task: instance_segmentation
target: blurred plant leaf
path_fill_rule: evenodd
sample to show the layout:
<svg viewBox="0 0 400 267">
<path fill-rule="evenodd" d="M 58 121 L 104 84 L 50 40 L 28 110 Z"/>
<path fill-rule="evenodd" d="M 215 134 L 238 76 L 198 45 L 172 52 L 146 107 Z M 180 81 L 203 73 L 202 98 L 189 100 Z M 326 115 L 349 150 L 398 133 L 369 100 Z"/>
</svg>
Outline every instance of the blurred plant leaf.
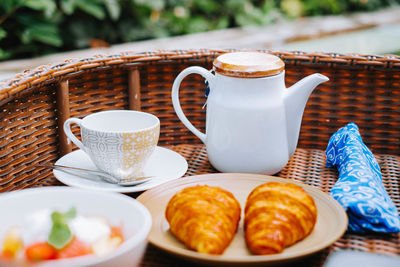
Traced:
<svg viewBox="0 0 400 267">
<path fill-rule="evenodd" d="M 153 10 L 160 10 L 164 9 L 166 1 L 162 0 L 133 0 L 134 3 L 140 5 L 148 7 L 152 9 Z"/>
<path fill-rule="evenodd" d="M 55 12 L 57 7 L 55 1 L 53 0 L 26 0 L 23 2 L 24 6 L 25 6 L 35 10 L 42 11 L 44 12 L 45 16 L 45 17 L 50 18 L 54 13 Z"/>
<path fill-rule="evenodd" d="M 90 39 L 95 38 L 94 34 L 96 30 L 96 27 L 92 21 L 89 22 L 82 19 L 77 19 L 68 24 L 68 35 L 70 39 L 70 43 L 75 47 L 80 48 L 88 47 L 90 43 Z"/>
<path fill-rule="evenodd" d="M 377 8 L 400 4 L 400 0 L 252 0 L 102 0 L 0 0 L 0 60 L 7 58 L 15 58 L 36 56 L 54 52 L 89 47 L 91 39 L 101 40 L 110 44 L 191 33 L 210 30 L 253 25 L 268 25 L 286 17 L 295 18 L 301 16 L 306 16 L 348 13 L 361 10 L 376 10 Z"/>
<path fill-rule="evenodd" d="M 120 16 L 121 11 L 121 7 L 117 0 L 105 0 L 105 2 L 104 2 L 111 19 L 114 21 L 116 21 Z"/>
<path fill-rule="evenodd" d="M 317 0 L 304 0 L 304 9 L 306 14 L 313 15 L 335 14 L 338 14 L 346 10 L 347 2 L 346 0 L 327 0 L 323 1 Z"/>
<path fill-rule="evenodd" d="M 118 25 L 117 29 L 121 37 L 123 42 L 129 42 L 140 39 L 145 39 L 150 37 L 151 35 L 150 31 L 147 28 L 140 25 L 135 25 L 131 19 L 123 19 Z"/>
<path fill-rule="evenodd" d="M 25 0 L 1 0 L 0 3 L 0 9 L 3 9 L 6 13 L 11 11 L 14 10 L 22 5 Z"/>
<path fill-rule="evenodd" d="M 11 55 L 11 53 L 2 49 L 1 47 L 0 50 L 0 60 L 8 59 Z"/>
<path fill-rule="evenodd" d="M 288 17 L 292 18 L 301 17 L 304 12 L 304 8 L 303 3 L 299 0 L 283 0 L 280 4 L 280 6 L 282 10 Z"/>
<path fill-rule="evenodd" d="M 219 17 L 216 24 L 214 28 L 217 29 L 223 29 L 228 27 L 229 25 L 229 18 L 226 16 L 222 17 Z"/>
<path fill-rule="evenodd" d="M 61 9 L 65 14 L 69 15 L 73 14 L 74 11 L 76 7 L 76 0 L 61 0 L 60 4 L 61 8 Z"/>
<path fill-rule="evenodd" d="M 192 2 L 192 6 L 196 7 L 208 13 L 215 12 L 221 9 L 221 4 L 214 0 L 193 0 Z"/>
<path fill-rule="evenodd" d="M 7 36 L 7 32 L 2 28 L 0 26 L 0 40 L 6 37 Z"/>
<path fill-rule="evenodd" d="M 102 5 L 102 3 L 101 1 L 93 0 L 86 0 L 84 1 L 77 1 L 75 2 L 75 6 L 77 7 L 88 14 L 89 14 L 96 18 L 100 20 L 105 18 L 106 14 Z"/>
<path fill-rule="evenodd" d="M 58 32 L 58 28 L 55 25 L 42 23 L 38 23 L 29 26 L 24 30 L 21 36 L 21 41 L 25 44 L 27 44 L 33 41 L 38 41 L 42 43 L 54 46 L 59 47 L 63 44 L 63 42 Z"/>
<path fill-rule="evenodd" d="M 209 27 L 209 26 L 208 22 L 206 18 L 199 16 L 195 16 L 197 17 L 193 17 L 188 21 L 187 28 L 186 32 L 198 32 L 207 31 Z"/>
</svg>

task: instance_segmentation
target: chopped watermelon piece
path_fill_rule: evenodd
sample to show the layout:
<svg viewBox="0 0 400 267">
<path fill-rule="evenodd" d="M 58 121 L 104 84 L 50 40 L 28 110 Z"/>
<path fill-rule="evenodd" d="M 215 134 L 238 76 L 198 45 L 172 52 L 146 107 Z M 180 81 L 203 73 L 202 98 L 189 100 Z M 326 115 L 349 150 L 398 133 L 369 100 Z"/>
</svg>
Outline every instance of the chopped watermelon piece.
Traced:
<svg viewBox="0 0 400 267">
<path fill-rule="evenodd" d="M 58 258 L 62 259 L 63 258 L 70 258 L 80 256 L 87 255 L 92 253 L 91 249 L 82 241 L 74 237 L 70 243 L 65 247 L 62 249 L 58 251 Z"/>
<path fill-rule="evenodd" d="M 40 262 L 40 261 L 56 259 L 57 257 L 57 250 L 54 248 L 49 244 L 45 242 L 39 242 L 41 243 L 36 243 L 32 245 L 31 245 L 25 249 L 25 255 L 28 261 L 33 262 Z"/>
</svg>

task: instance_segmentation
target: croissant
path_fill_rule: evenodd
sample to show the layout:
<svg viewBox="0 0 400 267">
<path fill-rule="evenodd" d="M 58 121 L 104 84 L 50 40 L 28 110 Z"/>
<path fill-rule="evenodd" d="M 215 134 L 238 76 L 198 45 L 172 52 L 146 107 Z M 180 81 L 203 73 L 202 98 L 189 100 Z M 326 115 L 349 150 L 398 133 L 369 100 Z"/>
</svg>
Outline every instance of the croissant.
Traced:
<svg viewBox="0 0 400 267">
<path fill-rule="evenodd" d="M 188 187 L 175 194 L 168 203 L 165 211 L 165 215 L 170 227 L 171 232 L 182 242 L 189 248 L 201 253 L 212 254 L 222 254 L 232 240 L 236 232 L 241 214 L 240 204 L 235 198 L 232 193 L 218 187 L 206 186 L 198 186 Z"/>
<path fill-rule="evenodd" d="M 279 253 L 285 248 L 301 240 L 310 234 L 313 229 L 316 222 L 317 214 L 317 210 L 313 198 L 300 187 L 294 184 L 288 183 L 269 182 L 256 187 L 249 195 L 246 202 L 244 223 L 245 239 L 248 247 L 253 253 L 261 255 Z"/>
</svg>

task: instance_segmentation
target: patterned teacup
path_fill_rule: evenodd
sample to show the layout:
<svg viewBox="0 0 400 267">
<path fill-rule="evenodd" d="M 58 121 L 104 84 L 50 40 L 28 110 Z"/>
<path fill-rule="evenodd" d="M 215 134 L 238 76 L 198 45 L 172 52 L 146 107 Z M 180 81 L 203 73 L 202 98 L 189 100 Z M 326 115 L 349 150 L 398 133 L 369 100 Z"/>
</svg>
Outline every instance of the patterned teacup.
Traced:
<svg viewBox="0 0 400 267">
<path fill-rule="evenodd" d="M 74 118 L 70 118 L 64 122 L 64 131 L 68 138 L 81 149 L 86 152 L 97 167 L 116 178 L 121 182 L 131 181 L 135 177 L 143 176 L 143 169 L 148 159 L 153 152 L 157 144 L 160 130 L 160 122 L 158 118 L 151 114 L 143 112 L 127 110 L 111 110 L 96 113 L 89 115 L 82 119 Z M 82 142 L 71 132 L 71 122 L 80 125 Z"/>
</svg>

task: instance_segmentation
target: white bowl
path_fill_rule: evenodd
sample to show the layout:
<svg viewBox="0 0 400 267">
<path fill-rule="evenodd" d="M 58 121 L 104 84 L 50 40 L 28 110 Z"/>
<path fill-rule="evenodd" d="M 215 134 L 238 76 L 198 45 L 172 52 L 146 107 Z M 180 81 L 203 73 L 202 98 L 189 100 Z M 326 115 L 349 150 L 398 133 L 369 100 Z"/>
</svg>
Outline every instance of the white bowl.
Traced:
<svg viewBox="0 0 400 267">
<path fill-rule="evenodd" d="M 69 266 L 135 266 L 139 265 L 145 250 L 147 243 L 147 238 L 151 227 L 152 221 L 150 213 L 141 203 L 130 197 L 121 194 L 80 189 L 60 186 L 61 187 L 49 187 L 26 189 L 0 194 L 0 243 L 4 238 L 6 233 L 10 228 L 23 220 L 27 214 L 47 208 L 65 211 L 75 205 L 77 212 L 86 215 L 101 216 L 107 218 L 111 225 L 122 225 L 124 238 L 124 242 L 113 252 L 103 257 L 97 257 L 93 255 L 51 261 L 45 262 L 34 266 L 50 266 L 54 267 Z M 0 262 L 0 266 L 10 266 L 9 263 Z"/>
</svg>

